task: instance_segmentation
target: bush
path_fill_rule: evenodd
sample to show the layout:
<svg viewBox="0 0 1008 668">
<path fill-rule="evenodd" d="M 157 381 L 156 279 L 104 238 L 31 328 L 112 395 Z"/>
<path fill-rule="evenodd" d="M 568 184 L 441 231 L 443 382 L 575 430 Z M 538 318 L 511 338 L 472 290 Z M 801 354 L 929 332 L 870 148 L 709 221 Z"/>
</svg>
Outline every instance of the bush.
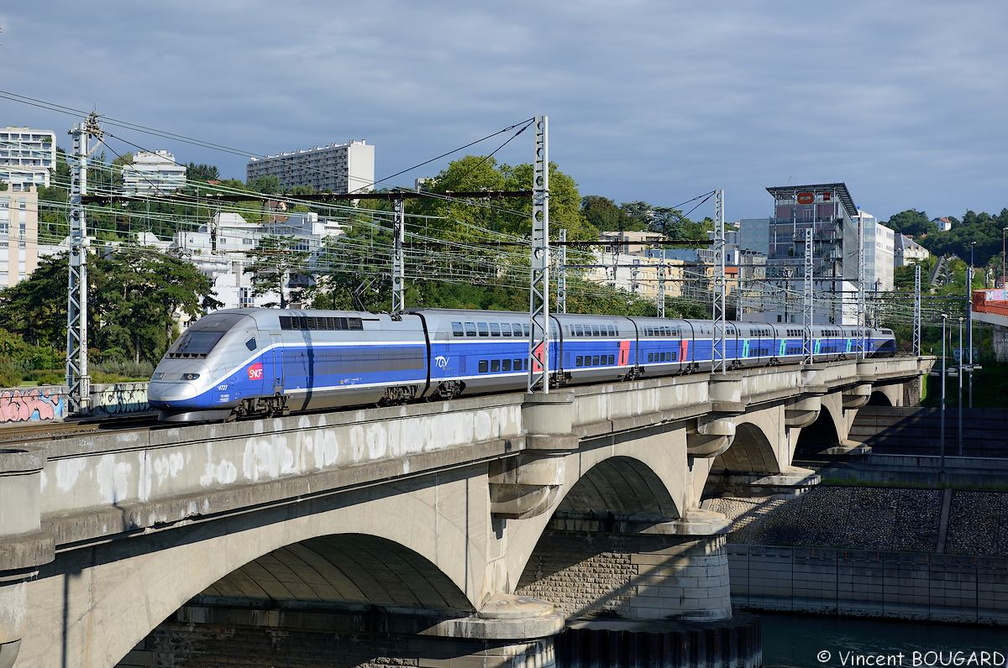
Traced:
<svg viewBox="0 0 1008 668">
<path fill-rule="evenodd" d="M 0 387 L 7 388 L 14 387 L 20 384 L 22 377 L 20 370 L 16 369 L 11 360 L 5 357 L 0 359 Z"/>
<path fill-rule="evenodd" d="M 0 381 L 0 385 L 7 387 L 16 386 L 26 379 L 31 379 L 37 370 L 59 369 L 65 366 L 65 357 L 63 351 L 57 351 L 47 347 L 28 344 L 19 336 L 0 328 Z M 61 370 L 57 384 L 64 382 Z"/>
</svg>

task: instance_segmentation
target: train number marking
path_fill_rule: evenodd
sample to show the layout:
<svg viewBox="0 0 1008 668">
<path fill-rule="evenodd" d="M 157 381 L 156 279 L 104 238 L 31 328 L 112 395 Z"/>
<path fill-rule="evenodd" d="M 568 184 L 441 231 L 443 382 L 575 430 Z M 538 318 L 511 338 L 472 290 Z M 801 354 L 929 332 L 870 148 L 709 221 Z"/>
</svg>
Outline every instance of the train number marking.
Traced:
<svg viewBox="0 0 1008 668">
<path fill-rule="evenodd" d="M 448 363 L 448 358 L 441 355 L 439 355 L 434 358 L 434 363 L 437 368 L 442 369 L 447 369 Z"/>
<path fill-rule="evenodd" d="M 263 367 L 262 363 L 256 363 L 248 368 L 248 376 L 249 380 L 261 380 L 263 377 Z"/>
</svg>

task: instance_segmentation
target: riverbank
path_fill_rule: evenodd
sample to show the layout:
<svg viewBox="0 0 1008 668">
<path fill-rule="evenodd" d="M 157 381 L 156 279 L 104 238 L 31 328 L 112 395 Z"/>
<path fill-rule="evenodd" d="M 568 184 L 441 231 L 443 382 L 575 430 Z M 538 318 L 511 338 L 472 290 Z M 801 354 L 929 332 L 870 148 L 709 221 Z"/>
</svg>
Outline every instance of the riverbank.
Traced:
<svg viewBox="0 0 1008 668">
<path fill-rule="evenodd" d="M 726 514 L 734 524 L 727 544 L 732 602 L 736 609 L 783 611 L 998 625 L 1008 625 L 1008 492 L 961 489 L 933 489 L 823 485 L 795 497 L 729 498 L 709 499 L 704 506 Z"/>
</svg>

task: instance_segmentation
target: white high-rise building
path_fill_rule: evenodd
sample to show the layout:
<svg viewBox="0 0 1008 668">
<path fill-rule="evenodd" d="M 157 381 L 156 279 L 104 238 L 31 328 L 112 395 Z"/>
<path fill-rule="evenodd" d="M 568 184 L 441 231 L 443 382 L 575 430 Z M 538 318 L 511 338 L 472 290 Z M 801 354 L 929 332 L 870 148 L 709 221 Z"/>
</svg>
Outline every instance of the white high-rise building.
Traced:
<svg viewBox="0 0 1008 668">
<path fill-rule="evenodd" d="M 15 192 L 25 192 L 34 187 L 49 186 L 52 171 L 56 164 L 56 147 L 55 134 L 51 131 L 9 126 L 0 130 L 0 181 L 9 185 L 10 189 Z"/>
<path fill-rule="evenodd" d="M 123 166 L 122 174 L 123 178 L 123 194 L 128 196 L 145 195 L 160 193 L 169 193 L 183 187 L 186 182 L 186 167 L 175 162 L 173 154 L 164 150 L 159 150 L 155 152 L 139 151 L 134 154 L 132 164 Z"/>
<path fill-rule="evenodd" d="M 329 192 L 340 194 L 371 191 L 374 183 L 375 167 L 375 147 L 362 140 L 283 153 L 262 158 L 251 158 L 247 166 L 247 180 L 263 176 L 276 176 L 284 190 L 297 186 L 310 186 L 319 192 Z"/>
</svg>

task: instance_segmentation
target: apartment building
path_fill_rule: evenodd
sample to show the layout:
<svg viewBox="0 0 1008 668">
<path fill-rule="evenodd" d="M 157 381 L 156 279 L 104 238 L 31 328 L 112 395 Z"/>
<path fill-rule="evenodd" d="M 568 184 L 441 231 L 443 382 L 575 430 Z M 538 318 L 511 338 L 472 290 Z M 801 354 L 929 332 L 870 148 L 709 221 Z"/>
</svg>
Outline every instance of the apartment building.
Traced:
<svg viewBox="0 0 1008 668">
<path fill-rule="evenodd" d="M 54 131 L 8 126 L 0 130 L 0 181 L 8 184 L 10 190 L 16 192 L 25 192 L 34 187 L 49 187 L 52 173 L 56 164 L 56 144 Z"/>
<path fill-rule="evenodd" d="M 346 143 L 282 153 L 249 160 L 247 167 L 247 180 L 263 176 L 275 176 L 284 190 L 289 190 L 295 186 L 310 186 L 318 192 L 329 192 L 340 194 L 372 191 L 375 177 L 375 147 L 360 140 Z"/>
<path fill-rule="evenodd" d="M 139 151 L 133 155 L 132 164 L 124 165 L 122 171 L 123 182 L 122 191 L 125 196 L 149 195 L 170 193 L 184 186 L 186 182 L 186 166 L 176 163 L 173 153 L 163 150 L 159 150 L 155 152 Z"/>
</svg>

